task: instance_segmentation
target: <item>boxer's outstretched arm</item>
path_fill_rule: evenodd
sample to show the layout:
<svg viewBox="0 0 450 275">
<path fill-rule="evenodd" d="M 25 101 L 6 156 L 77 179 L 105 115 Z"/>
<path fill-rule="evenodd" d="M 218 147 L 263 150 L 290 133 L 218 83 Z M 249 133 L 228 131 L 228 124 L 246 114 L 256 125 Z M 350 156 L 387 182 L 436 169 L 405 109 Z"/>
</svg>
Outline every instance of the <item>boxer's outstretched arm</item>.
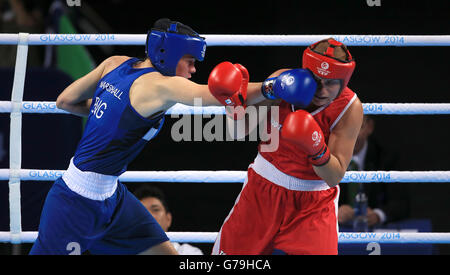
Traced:
<svg viewBox="0 0 450 275">
<path fill-rule="evenodd" d="M 248 84 L 247 99 L 247 105 L 261 105 L 259 104 L 265 105 L 264 102 L 270 102 L 263 95 L 261 91 L 261 89 L 263 82 L 251 82 Z M 281 69 L 276 71 L 267 77 L 268 78 L 276 77 L 280 75 L 282 73 L 291 69 Z"/>
<path fill-rule="evenodd" d="M 241 131 L 237 131 L 233 137 L 236 139 L 242 139 L 254 131 L 256 131 L 258 125 L 262 125 L 262 123 L 267 123 L 268 116 L 270 116 L 269 110 L 270 106 L 279 105 L 280 100 L 269 100 L 262 94 L 261 90 L 263 82 L 248 82 L 247 99 L 247 105 L 251 105 L 256 107 L 258 120 L 257 124 L 253 123 L 249 123 L 249 119 L 247 115 L 242 119 L 245 119 L 245 127 Z M 236 124 L 240 123 L 227 116 L 227 123 L 229 129 L 240 129 Z M 291 69 L 280 69 L 268 76 L 268 78 L 280 76 L 279 75 L 284 72 Z M 265 106 L 268 108 L 257 108 L 261 106 Z"/>
<path fill-rule="evenodd" d="M 194 99 L 202 99 L 202 105 L 209 106 L 217 106 L 221 105 L 219 101 L 212 95 L 209 90 L 208 85 L 204 84 L 198 84 L 185 78 L 176 76 L 174 77 L 166 77 L 158 81 L 156 85 L 159 94 L 168 104 L 173 105 L 179 103 L 189 105 L 194 105 Z"/>
<path fill-rule="evenodd" d="M 261 90 L 262 82 L 251 82 L 248 84 L 247 97 L 247 105 L 257 105 L 262 103 L 267 100 L 263 95 L 261 92 Z"/>
</svg>

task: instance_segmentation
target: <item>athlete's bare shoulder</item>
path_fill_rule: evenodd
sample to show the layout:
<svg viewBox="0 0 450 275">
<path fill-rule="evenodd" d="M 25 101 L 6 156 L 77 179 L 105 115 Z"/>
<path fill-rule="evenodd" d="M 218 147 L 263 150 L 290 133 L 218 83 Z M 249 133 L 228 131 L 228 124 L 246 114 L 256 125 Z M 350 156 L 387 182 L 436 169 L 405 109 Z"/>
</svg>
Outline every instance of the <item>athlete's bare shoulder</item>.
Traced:
<svg viewBox="0 0 450 275">
<path fill-rule="evenodd" d="M 131 58 L 132 57 L 127 56 L 123 56 L 115 55 L 117 56 L 112 56 L 107 59 L 108 63 L 112 66 L 118 66 L 124 62 Z"/>
<path fill-rule="evenodd" d="M 112 56 L 104 60 L 103 65 L 104 63 L 104 68 L 103 72 L 102 77 L 110 72 L 116 68 L 124 62 L 130 59 L 132 57 L 126 56 Z"/>
</svg>

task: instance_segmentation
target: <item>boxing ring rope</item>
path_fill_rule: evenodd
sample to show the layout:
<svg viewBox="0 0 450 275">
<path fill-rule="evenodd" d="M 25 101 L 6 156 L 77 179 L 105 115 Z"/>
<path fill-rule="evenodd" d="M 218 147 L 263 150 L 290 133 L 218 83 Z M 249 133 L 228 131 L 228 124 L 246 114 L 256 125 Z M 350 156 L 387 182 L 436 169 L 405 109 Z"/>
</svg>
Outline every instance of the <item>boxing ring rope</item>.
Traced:
<svg viewBox="0 0 450 275">
<path fill-rule="evenodd" d="M 450 114 L 450 104 L 442 103 L 364 103 L 363 106 L 364 114 L 371 115 L 446 115 Z M 208 106 L 202 107 L 190 106 L 178 103 L 166 112 L 167 115 L 225 115 L 225 108 L 222 106 Z M 55 102 L 51 101 L 23 101 L 20 107 L 20 111 L 23 113 L 37 113 L 44 114 L 48 113 L 55 114 L 71 114 L 68 112 L 57 108 Z M 12 102 L 8 101 L 0 101 L 0 113 L 9 113 L 13 110 Z"/>
<path fill-rule="evenodd" d="M 118 177 L 121 182 L 138 182 L 193 183 L 244 183 L 247 171 L 231 171 L 227 170 L 219 171 L 204 171 L 187 170 L 183 171 L 128 171 Z M 395 183 L 402 182 L 427 183 L 450 182 L 450 171 L 347 171 L 340 183 L 349 183 L 353 182 L 362 183 Z M 20 180 L 29 181 L 53 181 L 62 176 L 65 170 L 20 169 L 19 168 L 17 176 Z M 0 180 L 8 180 L 12 170 L 10 169 L 0 169 Z"/>
<path fill-rule="evenodd" d="M 315 35 L 232 35 L 202 34 L 206 41 L 208 46 L 307 46 L 317 41 L 331 37 L 349 46 L 450 46 L 450 35 L 337 35 L 333 34 Z M 146 41 L 146 35 L 142 34 L 27 34 L 27 45 L 144 45 Z M 6 34 L 0 34 L 0 44 L 17 45 L 19 40 L 19 34 Z"/>
<path fill-rule="evenodd" d="M 402 243 L 404 244 L 409 243 L 432 244 L 437 243 L 446 244 L 450 244 L 450 233 L 423 233 L 401 232 L 341 232 L 338 236 L 338 242 L 342 244 L 349 243 L 368 243 L 372 242 L 383 243 Z M 167 232 L 167 235 L 172 242 L 178 242 L 182 243 L 186 242 L 193 243 L 214 243 L 218 233 L 216 232 Z M 22 243 L 32 243 L 37 239 L 38 232 L 22 232 L 20 236 Z M 12 239 L 12 235 L 8 232 L 0 232 L 0 243 L 9 243 Z"/>
<path fill-rule="evenodd" d="M 10 232 L 0 232 L 0 242 L 19 243 L 34 242 L 38 232 L 21 232 L 20 180 L 53 181 L 65 172 L 61 170 L 39 170 L 21 169 L 21 143 L 22 113 L 46 113 L 63 114 L 68 112 L 57 109 L 55 102 L 23 102 L 23 96 L 28 49 L 28 45 L 145 45 L 146 35 L 120 34 L 36 34 L 20 33 L 18 34 L 0 34 L 0 45 L 18 45 L 11 101 L 0 101 L 0 113 L 10 113 L 11 120 L 10 135 L 10 169 L 0 169 L 0 180 L 9 180 L 10 220 Z M 219 35 L 204 35 L 208 46 L 307 46 L 319 40 L 331 37 L 350 46 L 450 46 L 450 35 Z M 243 183 L 246 171 L 128 171 L 121 176 L 120 180 L 126 182 L 156 181 L 161 182 L 220 182 Z M 342 182 L 450 182 L 450 171 L 363 171 L 361 172 L 347 172 Z M 339 243 L 365 243 L 369 242 L 390 243 L 450 243 L 450 233 L 371 233 L 344 233 L 340 232 Z M 450 115 L 450 104 L 434 103 L 364 103 L 364 114 L 387 115 Z M 218 232 L 168 232 L 169 239 L 178 242 L 214 242 Z M 224 107 L 195 107 L 177 104 L 167 112 L 167 115 L 198 114 L 224 114 Z"/>
</svg>

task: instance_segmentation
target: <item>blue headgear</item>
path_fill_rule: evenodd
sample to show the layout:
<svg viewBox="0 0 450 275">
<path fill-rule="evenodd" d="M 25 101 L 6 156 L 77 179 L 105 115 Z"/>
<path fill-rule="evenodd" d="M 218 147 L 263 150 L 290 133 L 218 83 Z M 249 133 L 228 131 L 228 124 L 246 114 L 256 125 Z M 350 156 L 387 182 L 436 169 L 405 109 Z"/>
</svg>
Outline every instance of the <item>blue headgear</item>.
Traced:
<svg viewBox="0 0 450 275">
<path fill-rule="evenodd" d="M 197 61 L 203 61 L 206 49 L 206 43 L 203 37 L 177 33 L 177 23 L 172 23 L 167 31 L 162 31 L 153 29 L 147 33 L 146 49 L 146 53 L 154 67 L 162 74 L 168 76 L 174 76 L 176 73 L 176 68 L 179 61 L 186 54 L 192 55 Z"/>
</svg>

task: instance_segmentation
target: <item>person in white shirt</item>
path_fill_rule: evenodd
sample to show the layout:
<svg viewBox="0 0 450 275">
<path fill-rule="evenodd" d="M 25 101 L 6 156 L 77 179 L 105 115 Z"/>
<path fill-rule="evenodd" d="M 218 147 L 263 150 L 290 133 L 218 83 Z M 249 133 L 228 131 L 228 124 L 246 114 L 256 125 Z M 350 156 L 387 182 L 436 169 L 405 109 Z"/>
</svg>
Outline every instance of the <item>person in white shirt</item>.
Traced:
<svg viewBox="0 0 450 275">
<path fill-rule="evenodd" d="M 172 220 L 172 214 L 169 209 L 165 196 L 161 189 L 153 186 L 144 185 L 134 191 L 134 194 L 151 214 L 161 226 L 166 233 L 171 226 Z M 186 243 L 182 244 L 176 242 L 172 242 L 172 244 L 180 255 L 203 255 L 202 250 L 198 248 Z"/>
</svg>

